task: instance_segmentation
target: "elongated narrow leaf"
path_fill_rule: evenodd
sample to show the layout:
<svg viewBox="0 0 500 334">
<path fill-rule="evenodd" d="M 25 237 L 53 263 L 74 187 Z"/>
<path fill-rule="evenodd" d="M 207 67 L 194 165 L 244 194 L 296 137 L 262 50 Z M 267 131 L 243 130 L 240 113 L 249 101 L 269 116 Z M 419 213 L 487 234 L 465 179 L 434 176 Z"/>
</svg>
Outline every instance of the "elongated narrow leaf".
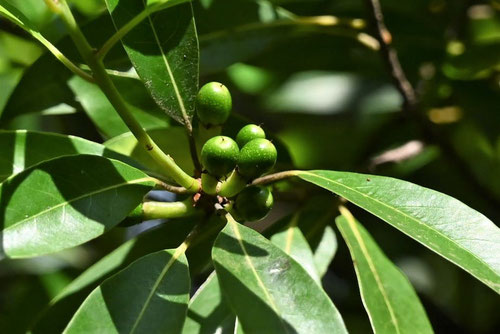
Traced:
<svg viewBox="0 0 500 334">
<path fill-rule="evenodd" d="M 483 215 L 450 196 L 408 182 L 386 177 L 343 172 L 327 171 L 298 172 L 298 177 L 331 191 L 343 197 L 389 223 L 403 232 L 470 273 L 498 293 L 500 292 L 500 229 Z"/>
<path fill-rule="evenodd" d="M 315 265 L 313 254 L 304 236 L 301 231 L 296 225 L 299 216 L 295 216 L 292 220 L 289 226 L 282 231 L 274 235 L 271 240 L 275 245 L 279 247 L 288 255 L 289 255 L 300 264 L 315 281 L 319 284 L 321 284 L 320 278 Z"/>
<path fill-rule="evenodd" d="M 313 255 L 314 257 L 314 261 L 318 274 L 322 277 L 325 275 L 336 253 L 337 249 L 337 239 L 334 231 L 331 226 L 325 226 L 323 232 Z"/>
<path fill-rule="evenodd" d="M 0 184 L 1 250 L 1 255 L 14 258 L 35 256 L 54 252 L 81 244 L 102 234 L 125 218 L 127 214 L 141 202 L 144 195 L 155 185 L 145 173 L 120 162 L 102 157 L 89 155 L 78 155 L 76 156 L 67 156 L 43 162 L 9 178 Z"/>
<path fill-rule="evenodd" d="M 104 257 L 86 270 L 68 285 L 50 303 L 48 307 L 33 325 L 30 332 L 34 334 L 53 333 L 61 333 L 85 298 L 100 284 L 107 278 L 126 267 L 139 258 L 153 252 L 157 252 L 166 248 L 174 248 L 181 244 L 189 232 L 193 227 L 197 220 L 192 218 L 177 220 L 172 220 L 140 235 L 136 238 L 128 241 Z"/>
<path fill-rule="evenodd" d="M 190 301 L 186 321 L 182 333 L 187 334 L 210 333 L 233 334 L 235 325 L 236 318 L 227 304 L 223 301 L 218 279 L 214 271 L 202 285 L 193 296 Z"/>
<path fill-rule="evenodd" d="M 91 293 L 78 310 L 63 333 L 179 333 L 182 328 L 186 314 L 189 299 L 190 281 L 187 259 L 180 249 L 160 251 L 141 258 L 122 271 L 108 279 Z"/>
<path fill-rule="evenodd" d="M 365 229 L 344 207 L 336 221 L 337 225 L 349 248 L 355 267 L 362 299 L 375 333 L 434 333 L 418 297 L 410 283 L 403 273 L 390 261 Z"/>
<path fill-rule="evenodd" d="M 138 74 L 157 103 L 166 113 L 182 124 L 190 123 L 194 112 L 194 103 L 198 88 L 198 77 L 199 59 L 198 40 L 191 5 L 191 3 L 179 5 L 151 14 L 123 38 L 122 42 Z M 135 1 L 105 0 L 117 30 L 129 22 L 133 17 L 144 11 L 147 6 L 147 1 Z"/>
<path fill-rule="evenodd" d="M 225 228 L 221 232 L 214 245 L 212 256 L 222 292 L 228 303 L 238 317 L 244 331 L 250 333 L 347 333 L 342 318 L 328 296 L 297 262 L 254 230 L 241 225 L 230 219 Z"/>
<path fill-rule="evenodd" d="M 14 130 L 4 131 L 0 130 L 0 162 L 0 182 L 9 176 L 20 172 L 40 162 L 67 155 L 85 154 L 98 155 L 121 160 L 126 159 L 125 157 L 108 149 L 103 145 L 73 136 L 69 136 L 51 133 L 21 130 Z"/>
</svg>

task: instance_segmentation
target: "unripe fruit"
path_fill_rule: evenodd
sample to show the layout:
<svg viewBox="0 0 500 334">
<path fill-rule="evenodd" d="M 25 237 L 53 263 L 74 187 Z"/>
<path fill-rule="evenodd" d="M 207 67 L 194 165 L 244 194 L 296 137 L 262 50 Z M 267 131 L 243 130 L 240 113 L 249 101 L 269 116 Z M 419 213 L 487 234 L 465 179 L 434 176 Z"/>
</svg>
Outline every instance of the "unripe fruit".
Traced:
<svg viewBox="0 0 500 334">
<path fill-rule="evenodd" d="M 255 139 L 265 139 L 266 137 L 264 130 L 259 126 L 254 124 L 249 124 L 245 126 L 238 132 L 238 133 L 236 137 L 236 141 L 240 147 L 242 147 L 252 140 Z"/>
<path fill-rule="evenodd" d="M 201 152 L 201 161 L 205 169 L 212 175 L 218 177 L 224 176 L 234 169 L 237 163 L 239 155 L 239 148 L 236 142 L 231 138 L 223 136 L 217 136 L 208 140 L 204 145 Z"/>
<path fill-rule="evenodd" d="M 271 191 L 266 187 L 251 186 L 244 189 L 236 198 L 235 205 L 235 209 L 238 215 L 245 221 L 255 221 L 263 219 L 270 211 L 273 205 L 273 196 Z"/>
<path fill-rule="evenodd" d="M 241 175 L 251 179 L 255 178 L 271 170 L 275 164 L 277 159 L 277 151 L 274 145 L 268 139 L 254 139 L 246 144 L 241 150 L 238 162 L 238 170 Z"/>
<path fill-rule="evenodd" d="M 210 82 L 203 86 L 198 93 L 196 100 L 196 105 L 198 118 L 204 125 L 208 126 L 221 125 L 226 121 L 230 114 L 232 107 L 232 102 L 231 95 L 227 87 L 220 83 L 216 82 Z"/>
</svg>

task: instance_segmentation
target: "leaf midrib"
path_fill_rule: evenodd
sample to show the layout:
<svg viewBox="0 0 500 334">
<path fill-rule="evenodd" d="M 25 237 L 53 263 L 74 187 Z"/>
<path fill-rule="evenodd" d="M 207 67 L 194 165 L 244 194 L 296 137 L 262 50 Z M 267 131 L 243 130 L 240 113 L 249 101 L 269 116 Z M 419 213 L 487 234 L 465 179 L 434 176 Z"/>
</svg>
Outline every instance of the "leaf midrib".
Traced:
<svg viewBox="0 0 500 334">
<path fill-rule="evenodd" d="M 71 199 L 72 200 L 65 201 L 58 204 L 40 212 L 34 215 L 28 217 L 9 226 L 3 230 L 3 232 L 7 231 L 27 221 L 29 221 L 40 216 L 64 206 L 69 205 L 69 204 L 87 197 L 91 197 L 97 194 L 111 190 L 117 188 L 130 184 L 135 184 L 147 181 L 151 181 L 153 179 L 150 177 L 141 178 L 133 180 L 103 188 L 101 188 L 98 190 L 81 195 Z"/>
<path fill-rule="evenodd" d="M 415 218 L 400 210 L 394 207 L 388 205 L 372 197 L 353 188 L 351 188 L 341 183 L 336 181 L 310 172 L 305 172 L 303 171 L 298 174 L 307 174 L 336 184 L 346 189 L 357 193 L 362 196 L 374 201 L 384 206 L 397 212 L 424 227 L 435 232 L 444 238 L 452 243 L 458 248 L 462 250 L 471 255 L 479 262 L 483 264 L 487 269 L 494 273 L 495 276 L 500 277 L 496 272 L 489 268 L 489 264 L 485 262 L 480 258 L 475 255 L 474 253 L 463 247 L 452 239 L 447 236 L 438 230 L 433 228 L 426 224 L 421 222 Z M 418 239 L 414 237 L 405 231 L 403 232 L 421 243 L 425 246 L 441 254 L 430 245 L 424 243 Z M 453 259 L 447 256 L 443 255 L 446 258 L 451 262 L 469 272 L 471 271 L 453 260 Z M 483 276 L 482 278 L 488 282 L 491 282 Z M 493 284 L 500 286 L 497 282 Z M 499 289 L 495 289 L 495 291 L 500 291 Z"/>
<path fill-rule="evenodd" d="M 361 251 L 365 257 L 367 261 L 370 270 L 374 278 L 389 312 L 391 319 L 397 333 L 400 333 L 399 325 L 392 306 L 384 286 L 383 285 L 377 270 L 362 238 L 357 227 L 353 217 L 349 212 L 342 212 L 344 210 L 341 210 L 341 213 L 345 218 L 349 225 L 360 247 Z M 374 328 L 374 332 L 376 332 L 374 321 L 372 324 Z M 361 275 L 358 275 L 360 281 L 361 283 Z M 362 293 L 361 298 L 365 299 Z M 352 257 L 355 257 L 354 252 Z M 369 318 L 372 319 L 372 317 Z"/>
</svg>

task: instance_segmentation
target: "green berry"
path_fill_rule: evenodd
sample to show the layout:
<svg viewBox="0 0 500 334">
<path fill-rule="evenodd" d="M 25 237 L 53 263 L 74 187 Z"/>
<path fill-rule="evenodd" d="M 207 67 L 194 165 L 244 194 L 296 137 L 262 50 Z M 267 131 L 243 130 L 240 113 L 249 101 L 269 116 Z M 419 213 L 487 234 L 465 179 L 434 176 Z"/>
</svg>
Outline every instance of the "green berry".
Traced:
<svg viewBox="0 0 500 334">
<path fill-rule="evenodd" d="M 266 137 L 264 130 L 259 126 L 254 124 L 249 124 L 245 126 L 238 132 L 238 133 L 236 137 L 236 141 L 240 147 L 242 147 L 249 142 L 254 139 L 265 139 Z"/>
<path fill-rule="evenodd" d="M 241 149 L 238 164 L 238 170 L 241 175 L 251 179 L 256 178 L 271 170 L 275 164 L 277 159 L 277 151 L 274 145 L 268 139 L 254 139 L 249 142 Z"/>
<path fill-rule="evenodd" d="M 263 219 L 270 211 L 273 205 L 273 196 L 271 191 L 266 187 L 251 186 L 244 189 L 236 198 L 235 205 L 235 209 L 239 217 L 246 221 L 255 221 Z"/>
<path fill-rule="evenodd" d="M 216 82 L 210 82 L 203 86 L 198 93 L 196 100 L 196 105 L 198 118 L 204 125 L 208 126 L 221 125 L 226 121 L 230 114 L 232 107 L 232 102 L 231 95 L 227 87 L 220 83 Z"/>
<path fill-rule="evenodd" d="M 239 148 L 236 142 L 231 138 L 223 136 L 217 136 L 208 140 L 204 145 L 201 151 L 201 161 L 205 169 L 212 175 L 218 177 L 224 176 L 234 169 L 237 163 L 239 155 Z"/>
</svg>

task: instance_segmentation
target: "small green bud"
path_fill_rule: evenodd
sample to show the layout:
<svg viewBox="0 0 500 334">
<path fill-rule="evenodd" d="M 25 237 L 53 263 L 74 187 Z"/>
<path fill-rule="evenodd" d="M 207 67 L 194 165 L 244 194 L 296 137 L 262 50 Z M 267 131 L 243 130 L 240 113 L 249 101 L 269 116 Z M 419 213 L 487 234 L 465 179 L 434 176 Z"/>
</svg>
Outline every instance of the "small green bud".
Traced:
<svg viewBox="0 0 500 334">
<path fill-rule="evenodd" d="M 246 144 L 241 150 L 238 162 L 238 170 L 240 174 L 250 179 L 254 179 L 271 170 L 275 165 L 277 158 L 277 151 L 274 145 L 268 139 L 254 139 Z"/>
<path fill-rule="evenodd" d="M 201 153 L 201 161 L 205 169 L 212 175 L 216 177 L 220 177 L 226 175 L 234 169 L 237 163 L 239 155 L 239 148 L 236 142 L 231 138 L 223 136 L 216 136 L 207 141 L 202 148 Z"/>
<path fill-rule="evenodd" d="M 212 126 L 224 124 L 230 114 L 232 107 L 232 102 L 231 95 L 227 87 L 220 83 L 216 82 L 210 82 L 203 86 L 198 93 L 196 100 L 197 115 L 200 121 L 206 126 Z"/>
<path fill-rule="evenodd" d="M 238 132 L 238 133 L 236 137 L 236 141 L 240 147 L 242 147 L 252 140 L 255 139 L 265 139 L 266 137 L 264 130 L 259 126 L 254 124 L 249 124 L 245 126 Z"/>
<path fill-rule="evenodd" d="M 266 187 L 252 186 L 244 189 L 236 198 L 234 209 L 239 217 L 246 221 L 257 221 L 265 218 L 272 208 L 274 202 L 272 192 Z"/>
</svg>

